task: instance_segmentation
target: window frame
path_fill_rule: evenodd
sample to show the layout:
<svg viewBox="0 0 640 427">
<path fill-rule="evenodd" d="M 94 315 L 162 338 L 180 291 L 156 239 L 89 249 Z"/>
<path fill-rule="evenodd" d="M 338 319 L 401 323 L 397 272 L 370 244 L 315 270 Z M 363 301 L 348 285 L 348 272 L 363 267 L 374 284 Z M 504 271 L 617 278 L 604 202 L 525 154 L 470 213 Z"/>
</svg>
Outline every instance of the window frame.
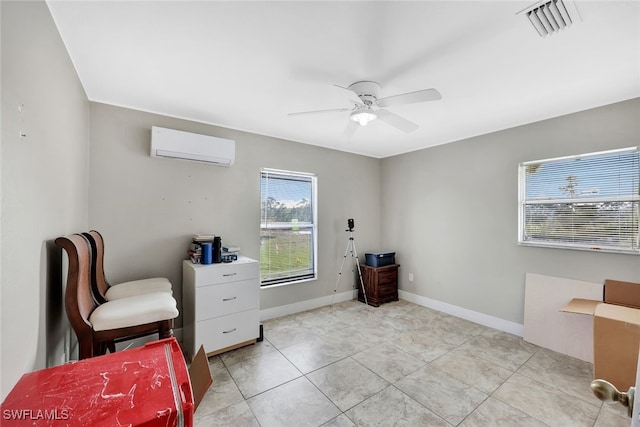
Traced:
<svg viewBox="0 0 640 427">
<path fill-rule="evenodd" d="M 633 243 L 629 247 L 601 245 L 590 243 L 584 244 L 566 241 L 559 241 L 553 242 L 532 239 L 527 236 L 526 205 L 562 204 L 583 203 L 631 202 L 640 204 L 640 194 L 620 196 L 587 197 L 583 199 L 575 197 L 539 199 L 526 199 L 526 172 L 527 166 L 536 165 L 541 165 L 569 160 L 577 160 L 595 157 L 635 152 L 640 156 L 640 146 L 626 148 L 603 151 L 577 155 L 566 156 L 533 161 L 521 162 L 518 167 L 518 244 L 524 246 L 590 251 L 636 255 L 640 255 L 640 208 L 637 212 L 635 236 L 635 248 Z"/>
<path fill-rule="evenodd" d="M 318 244 L 318 237 L 317 190 L 317 175 L 313 173 L 269 168 L 261 168 L 260 173 L 260 208 L 261 212 L 260 217 L 260 235 L 264 229 L 291 229 L 299 227 L 311 228 L 312 249 L 313 272 L 308 277 L 300 278 L 293 276 L 280 279 L 274 279 L 264 280 L 260 271 L 260 288 L 271 288 L 306 282 L 314 281 L 318 279 L 318 252 L 317 248 Z M 311 207 L 312 219 L 311 224 L 305 224 L 293 223 L 289 226 L 278 225 L 274 227 L 270 227 L 262 223 L 262 201 L 263 197 L 262 190 L 262 180 L 265 173 L 270 174 L 303 178 L 309 180 L 311 184 Z"/>
</svg>

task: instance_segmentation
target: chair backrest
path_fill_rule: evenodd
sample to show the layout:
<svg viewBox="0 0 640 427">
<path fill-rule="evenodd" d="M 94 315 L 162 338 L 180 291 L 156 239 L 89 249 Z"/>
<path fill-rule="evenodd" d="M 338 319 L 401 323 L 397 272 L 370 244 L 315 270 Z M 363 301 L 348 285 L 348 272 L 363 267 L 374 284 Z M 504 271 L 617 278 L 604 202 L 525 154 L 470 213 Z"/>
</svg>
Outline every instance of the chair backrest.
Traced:
<svg viewBox="0 0 640 427">
<path fill-rule="evenodd" d="M 110 286 L 106 279 L 104 271 L 104 241 L 102 236 L 96 229 L 82 234 L 87 240 L 91 248 L 91 262 L 90 279 L 92 294 L 97 304 L 102 304 L 107 302 L 106 293 Z"/>
<path fill-rule="evenodd" d="M 69 259 L 65 297 L 65 305 L 67 316 L 74 331 L 78 335 L 91 333 L 92 327 L 88 319 L 96 306 L 90 290 L 89 278 L 91 258 L 90 249 L 88 243 L 84 237 L 80 235 L 69 235 L 71 236 L 60 237 L 55 240 L 55 244 L 65 250 Z"/>
</svg>

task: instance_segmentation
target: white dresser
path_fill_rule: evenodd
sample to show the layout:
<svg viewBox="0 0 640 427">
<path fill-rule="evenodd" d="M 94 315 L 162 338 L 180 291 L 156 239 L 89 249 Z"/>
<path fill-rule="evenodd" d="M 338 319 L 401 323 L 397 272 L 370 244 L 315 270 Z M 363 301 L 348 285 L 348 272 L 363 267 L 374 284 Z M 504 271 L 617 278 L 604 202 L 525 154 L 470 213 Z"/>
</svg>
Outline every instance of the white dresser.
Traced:
<svg viewBox="0 0 640 427">
<path fill-rule="evenodd" d="M 246 257 L 239 257 L 237 261 L 207 265 L 195 264 L 187 260 L 183 261 L 183 341 L 188 360 L 192 359 L 201 344 L 209 356 L 256 342 L 260 334 L 259 307 L 260 284 L 259 279 L 259 262 Z"/>
</svg>

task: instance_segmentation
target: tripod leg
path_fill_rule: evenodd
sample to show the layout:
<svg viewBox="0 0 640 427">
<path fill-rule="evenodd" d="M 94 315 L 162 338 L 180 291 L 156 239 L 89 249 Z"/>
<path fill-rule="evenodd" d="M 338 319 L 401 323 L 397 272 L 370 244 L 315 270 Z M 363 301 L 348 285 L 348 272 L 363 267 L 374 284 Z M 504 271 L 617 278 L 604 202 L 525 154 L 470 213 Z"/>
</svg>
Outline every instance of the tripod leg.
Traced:
<svg viewBox="0 0 640 427">
<path fill-rule="evenodd" d="M 330 305 L 332 305 L 339 283 L 347 256 L 349 252 L 350 243 L 350 240 L 347 244 L 343 257 L 341 265 L 337 278 L 335 286 L 333 291 L 332 300 Z"/>
<path fill-rule="evenodd" d="M 364 299 L 365 305 L 368 305 L 368 302 L 365 288 L 363 282 L 361 270 L 355 244 L 355 240 L 351 237 L 351 242 L 353 247 L 352 252 L 352 256 L 357 267 L 358 275 Z"/>
</svg>

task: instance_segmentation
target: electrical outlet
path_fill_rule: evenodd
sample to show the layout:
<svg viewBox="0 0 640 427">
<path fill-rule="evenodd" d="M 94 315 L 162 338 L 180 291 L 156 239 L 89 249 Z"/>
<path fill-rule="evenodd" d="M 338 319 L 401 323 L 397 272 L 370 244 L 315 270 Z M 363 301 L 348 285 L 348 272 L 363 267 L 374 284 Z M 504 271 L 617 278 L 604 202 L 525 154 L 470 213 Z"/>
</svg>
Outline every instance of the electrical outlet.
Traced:
<svg viewBox="0 0 640 427">
<path fill-rule="evenodd" d="M 414 281 L 414 277 L 413 273 L 409 273 L 408 276 L 408 278 L 409 282 L 413 282 Z"/>
</svg>

